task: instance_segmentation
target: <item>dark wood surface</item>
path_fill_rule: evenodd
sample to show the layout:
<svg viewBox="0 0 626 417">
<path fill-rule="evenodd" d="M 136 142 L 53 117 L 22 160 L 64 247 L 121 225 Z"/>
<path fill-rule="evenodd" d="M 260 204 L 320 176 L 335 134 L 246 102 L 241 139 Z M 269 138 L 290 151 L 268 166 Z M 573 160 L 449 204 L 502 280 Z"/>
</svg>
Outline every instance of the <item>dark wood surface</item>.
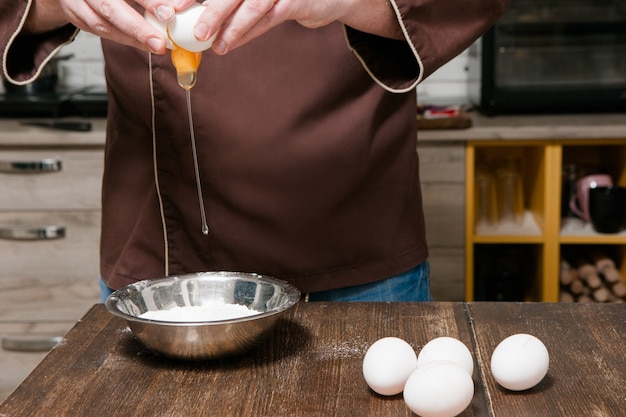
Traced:
<svg viewBox="0 0 626 417">
<path fill-rule="evenodd" d="M 371 392 L 362 376 L 362 359 L 368 347 L 379 338 L 390 336 L 402 337 L 418 351 L 428 341 L 439 336 L 457 337 L 472 350 L 476 364 L 474 378 L 476 393 L 472 403 L 461 416 L 595 416 L 623 416 L 626 408 L 626 305 L 515 303 L 299 303 L 280 321 L 274 332 L 253 350 L 239 357 L 226 360 L 199 362 L 180 362 L 156 356 L 145 350 L 126 327 L 125 322 L 110 315 L 101 304 L 94 306 L 0 407 L 0 416 L 126 416 L 413 416 L 401 396 L 383 397 Z M 519 393 L 504 390 L 494 382 L 489 369 L 490 356 L 497 344 L 506 337 L 516 333 L 533 333 L 546 344 L 551 356 L 550 370 L 542 382 L 531 390 Z"/>
</svg>

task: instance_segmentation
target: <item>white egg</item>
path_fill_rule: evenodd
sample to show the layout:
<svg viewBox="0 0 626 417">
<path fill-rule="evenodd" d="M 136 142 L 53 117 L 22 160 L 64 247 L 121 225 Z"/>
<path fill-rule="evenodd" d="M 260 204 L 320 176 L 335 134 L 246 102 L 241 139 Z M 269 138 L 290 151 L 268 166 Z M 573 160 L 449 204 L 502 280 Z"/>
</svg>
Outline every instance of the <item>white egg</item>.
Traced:
<svg viewBox="0 0 626 417">
<path fill-rule="evenodd" d="M 175 18 L 167 24 L 170 38 L 175 44 L 182 48 L 192 52 L 200 52 L 210 48 L 215 38 L 215 34 L 208 41 L 200 41 L 196 39 L 193 33 L 196 22 L 207 7 L 197 3 L 186 9 L 180 12 L 176 13 Z"/>
<path fill-rule="evenodd" d="M 469 373 L 459 365 L 448 361 L 436 361 L 417 368 L 410 376 L 405 385 L 403 397 L 410 410 L 422 417 L 452 417 L 456 416 L 465 410 L 471 402 L 474 394 L 474 383 Z"/>
<path fill-rule="evenodd" d="M 387 396 L 395 395 L 401 393 L 404 387 L 406 380 L 417 367 L 417 356 L 413 348 L 405 341 L 399 338 L 393 337 L 385 337 L 377 341 L 370 346 L 365 355 L 363 362 L 363 373 L 365 380 L 371 389 L 379 394 Z"/>
<path fill-rule="evenodd" d="M 546 376 L 549 366 L 549 354 L 547 349 L 543 343 L 533 335 L 525 334 L 516 334 L 506 338 L 497 346 L 492 355 L 491 360 L 491 372 L 495 379 L 502 387 L 515 391 L 520 391 L 530 389 L 539 383 Z"/>
<path fill-rule="evenodd" d="M 450 337 L 438 337 L 428 342 L 421 350 L 418 356 L 418 367 L 437 361 L 450 361 L 460 366 L 468 372 L 472 376 L 474 364 L 471 353 L 464 343 L 457 339 Z"/>
<path fill-rule="evenodd" d="M 167 25 L 163 22 L 147 11 L 146 11 L 144 15 L 145 19 L 157 29 L 161 35 L 163 35 L 166 39 L 166 47 L 173 50 L 174 46 L 168 36 L 167 31 Z"/>
</svg>

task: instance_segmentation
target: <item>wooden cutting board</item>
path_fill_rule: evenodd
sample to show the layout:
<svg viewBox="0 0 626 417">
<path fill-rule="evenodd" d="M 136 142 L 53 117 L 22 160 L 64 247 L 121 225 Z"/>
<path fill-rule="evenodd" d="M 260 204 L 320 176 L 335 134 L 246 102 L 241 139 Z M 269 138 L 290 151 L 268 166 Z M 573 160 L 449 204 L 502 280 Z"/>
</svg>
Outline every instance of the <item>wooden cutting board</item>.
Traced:
<svg viewBox="0 0 626 417">
<path fill-rule="evenodd" d="M 458 116 L 437 118 L 425 118 L 420 115 L 417 116 L 419 130 L 451 129 L 466 129 L 472 126 L 472 120 L 469 114 L 465 112 L 460 112 Z"/>
</svg>

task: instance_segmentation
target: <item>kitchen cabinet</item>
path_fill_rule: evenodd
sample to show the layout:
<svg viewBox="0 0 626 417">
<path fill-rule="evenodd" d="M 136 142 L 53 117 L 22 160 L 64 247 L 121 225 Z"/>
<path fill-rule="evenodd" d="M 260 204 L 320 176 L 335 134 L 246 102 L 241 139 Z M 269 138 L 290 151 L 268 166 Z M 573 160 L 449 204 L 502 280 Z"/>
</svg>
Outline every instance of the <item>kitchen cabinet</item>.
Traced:
<svg viewBox="0 0 626 417">
<path fill-rule="evenodd" d="M 0 380 L 0 397 L 6 396 L 44 356 L 45 346 L 37 348 L 36 344 L 49 342 L 66 333 L 99 298 L 98 276 L 99 272 L 100 196 L 104 151 L 104 120 L 94 120 L 92 132 L 70 132 L 23 126 L 16 120 L 0 120 L 0 266 L 0 334 L 4 346 L 0 353 L 0 367 L 3 371 Z M 34 348 L 40 352 L 27 351 Z"/>
<path fill-rule="evenodd" d="M 40 348 L 33 350 L 25 350 L 34 343 L 48 343 L 54 340 L 58 340 L 59 335 L 64 335 L 75 323 L 46 321 L 38 322 L 27 322 L 21 321 L 9 322 L 1 321 L 0 326 L 0 333 L 6 345 L 22 344 L 19 350 L 9 350 L 3 347 L 0 351 L 0 393 L 0 402 L 4 400 L 44 358 L 49 352 Z"/>
<path fill-rule="evenodd" d="M 589 223 L 561 217 L 562 169 L 572 164 L 587 168 L 587 173 L 604 172 L 612 176 L 614 183 L 626 186 L 626 114 L 522 115 L 490 117 L 472 113 L 472 128 L 449 130 L 422 130 L 418 135 L 427 235 L 431 249 L 431 286 L 441 285 L 440 280 L 451 283 L 455 280 L 445 272 L 463 258 L 462 282 L 465 300 L 496 299 L 498 295 L 517 294 L 520 299 L 538 301 L 560 301 L 560 262 L 570 252 L 592 253 L 599 250 L 614 260 L 622 277 L 626 276 L 626 232 L 602 235 L 594 232 Z M 476 169 L 486 161 L 517 160 L 521 171 L 523 209 L 522 226 L 513 228 L 477 228 Z M 420 143 L 441 148 L 462 144 L 464 162 L 451 171 L 450 164 L 439 156 L 446 152 L 427 156 L 424 163 Z M 508 277 L 517 285 L 500 287 L 480 280 L 485 268 L 499 262 L 508 266 Z M 450 172 L 462 181 L 463 188 L 461 202 L 444 196 L 452 193 Z M 464 240 L 459 249 L 452 249 L 460 237 Z M 450 230 L 455 229 L 463 231 L 451 235 Z M 486 288 L 497 294 L 486 294 Z M 465 172 L 457 173 L 461 165 Z"/>
<path fill-rule="evenodd" d="M 557 166 L 555 145 L 538 141 L 513 141 L 504 143 L 496 141 L 472 141 L 467 143 L 466 154 L 467 159 L 466 212 L 466 298 L 482 300 L 491 298 L 516 299 L 556 300 L 549 277 L 558 270 L 558 250 L 555 239 L 557 230 L 553 230 L 560 220 L 554 216 L 560 211 L 558 188 L 561 176 Z M 498 212 L 499 201 L 504 194 L 499 187 L 496 173 L 515 160 L 521 180 L 521 220 L 503 225 L 497 217 L 492 219 L 490 215 L 482 216 L 483 210 Z M 483 182 L 481 175 L 487 177 Z"/>
<path fill-rule="evenodd" d="M 596 233 L 590 223 L 562 215 L 563 168 L 572 164 L 587 167 L 587 173 L 606 173 L 612 177 L 615 184 L 626 187 L 626 129 L 619 133 L 597 126 L 597 131 L 586 137 L 577 137 L 580 133 L 572 132 L 571 138 L 554 126 L 539 130 L 537 125 L 529 125 L 526 139 L 521 134 L 523 129 L 501 130 L 499 140 L 469 140 L 466 145 L 466 167 L 465 222 L 466 240 L 465 291 L 467 300 L 512 299 L 555 302 L 560 300 L 560 264 L 573 251 L 583 254 L 601 251 L 614 261 L 622 275 L 626 277 L 626 232 L 607 234 Z M 521 184 L 522 217 L 519 223 L 504 226 L 500 223 L 489 222 L 483 208 L 497 206 L 498 196 L 481 194 L 487 182 L 495 181 L 497 165 L 509 160 L 517 160 Z M 485 181 L 484 166 L 491 166 L 492 177 Z M 621 116 L 617 121 L 626 123 L 625 117 Z M 593 126 L 593 119 L 588 119 Z"/>
<path fill-rule="evenodd" d="M 615 184 L 626 186 L 626 143 L 626 139 L 555 140 L 503 141 L 471 141 L 467 143 L 467 172 L 466 203 L 466 299 L 493 299 L 498 287 L 502 285 L 500 295 L 506 299 L 515 298 L 537 301 L 559 301 L 559 290 L 560 264 L 566 253 L 574 247 L 582 253 L 591 252 L 601 247 L 602 252 L 608 254 L 620 268 L 622 276 L 626 275 L 626 232 L 611 234 L 596 233 L 590 224 L 577 219 L 562 217 L 562 175 L 564 164 L 590 165 L 592 172 L 603 172 L 612 176 Z M 478 223 L 479 215 L 477 172 L 486 161 L 500 161 L 507 158 L 514 158 L 522 162 L 520 171 L 523 187 L 523 215 L 521 223 L 503 227 L 497 223 L 481 227 Z M 518 280 L 517 284 L 510 282 L 498 283 L 499 279 L 506 281 Z"/>
</svg>

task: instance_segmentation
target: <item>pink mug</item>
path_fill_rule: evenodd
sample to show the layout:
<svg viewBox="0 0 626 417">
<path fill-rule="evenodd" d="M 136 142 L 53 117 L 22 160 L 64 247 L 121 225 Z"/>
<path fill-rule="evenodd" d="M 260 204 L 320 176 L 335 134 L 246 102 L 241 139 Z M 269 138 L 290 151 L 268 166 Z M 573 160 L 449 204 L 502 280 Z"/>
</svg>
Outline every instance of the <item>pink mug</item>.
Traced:
<svg viewBox="0 0 626 417">
<path fill-rule="evenodd" d="M 573 213 L 588 222 L 590 221 L 589 204 L 589 191 L 591 188 L 611 186 L 613 185 L 611 177 L 605 174 L 596 174 L 584 177 L 577 181 L 576 193 L 570 198 L 569 206 Z"/>
</svg>

